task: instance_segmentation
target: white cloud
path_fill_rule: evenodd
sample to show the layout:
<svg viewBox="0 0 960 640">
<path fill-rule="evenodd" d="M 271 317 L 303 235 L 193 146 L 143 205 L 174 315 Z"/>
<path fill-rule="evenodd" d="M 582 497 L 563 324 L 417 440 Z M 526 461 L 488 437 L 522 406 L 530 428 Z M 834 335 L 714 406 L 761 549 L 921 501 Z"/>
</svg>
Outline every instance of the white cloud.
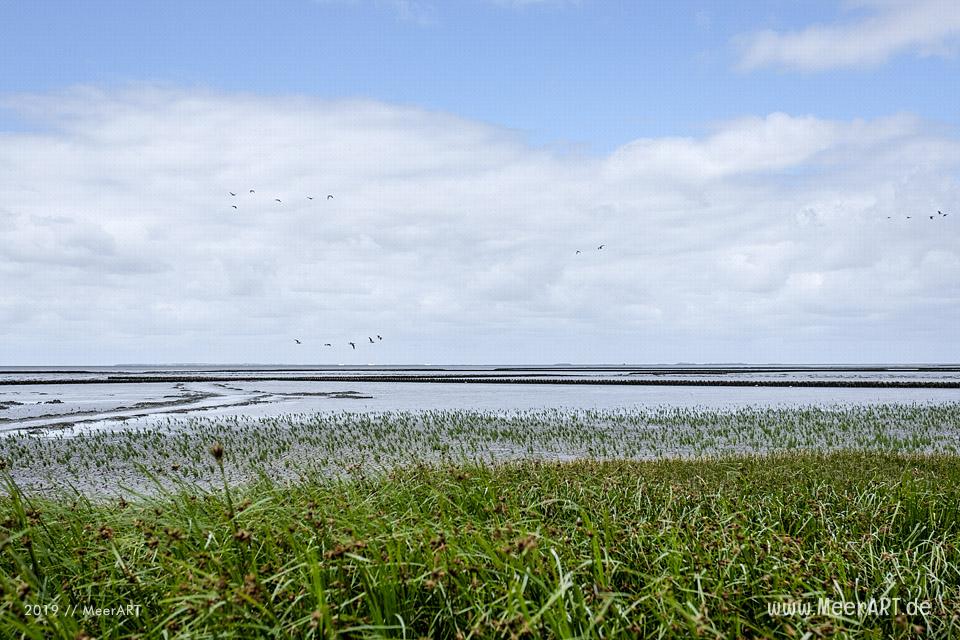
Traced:
<svg viewBox="0 0 960 640">
<path fill-rule="evenodd" d="M 142 87 L 123 91 L 80 89 L 65 94 L 9 97 L 4 104 L 36 122 L 38 131 L 0 133 L 0 360 L 9 363 L 153 361 L 275 361 L 411 362 L 890 359 L 957 359 L 960 343 L 943 330 L 960 312 L 960 142 L 909 116 L 846 122 L 777 113 L 723 123 L 703 137 L 643 139 L 629 143 L 606 157 L 568 155 L 533 147 L 507 130 L 441 113 L 374 102 L 271 98 Z M 378 333 L 389 338 L 375 349 L 353 352 L 344 343 Z M 952 217 L 926 220 L 939 207 Z M 331 340 L 340 348 L 326 353 L 319 345 Z"/>
<path fill-rule="evenodd" d="M 852 8 L 865 8 L 868 14 L 857 19 L 835 24 L 816 24 L 799 31 L 783 32 L 768 30 L 740 37 L 736 41 L 741 51 L 740 68 L 746 71 L 769 66 L 811 71 L 878 64 L 897 54 L 911 52 L 920 55 L 955 55 L 960 38 L 960 11 L 955 0 L 866 0 L 850 4 Z"/>
</svg>

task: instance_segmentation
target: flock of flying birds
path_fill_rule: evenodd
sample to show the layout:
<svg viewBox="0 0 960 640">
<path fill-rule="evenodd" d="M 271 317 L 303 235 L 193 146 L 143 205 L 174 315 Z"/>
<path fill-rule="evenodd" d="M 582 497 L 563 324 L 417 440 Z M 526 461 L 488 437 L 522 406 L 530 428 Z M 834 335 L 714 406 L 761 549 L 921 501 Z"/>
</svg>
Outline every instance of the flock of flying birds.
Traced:
<svg viewBox="0 0 960 640">
<path fill-rule="evenodd" d="M 598 252 L 599 250 L 603 250 L 605 246 L 605 244 L 602 244 L 597 247 Z M 578 255 L 582 254 L 582 251 L 580 250 L 576 250 L 575 254 Z"/>
<path fill-rule="evenodd" d="M 368 336 L 368 340 L 370 344 L 376 344 L 377 341 L 383 341 L 382 335 L 376 334 L 377 340 L 375 342 L 372 336 Z M 354 351 L 357 347 L 357 343 L 351 341 L 347 343 L 351 346 Z M 232 198 L 237 197 L 238 193 L 237 192 L 227 191 Z M 298 338 L 294 338 L 294 342 L 298 345 L 303 345 L 302 341 Z M 274 201 L 279 204 L 284 204 L 280 198 L 274 198 Z M 328 200 L 334 199 L 333 194 L 328 194 L 325 198 Z M 323 344 L 324 347 L 332 347 L 334 344 L 328 342 Z M 248 193 L 252 195 L 256 193 L 255 189 L 250 189 Z M 308 200 L 314 200 L 314 197 L 309 195 L 305 197 Z M 238 206 L 232 203 L 231 207 L 236 210 Z"/>
<path fill-rule="evenodd" d="M 938 210 L 937 213 L 939 217 L 946 217 L 950 214 L 941 213 L 943 212 Z M 935 216 L 931 215 L 929 217 L 930 220 L 934 220 Z M 905 216 L 906 219 L 912 219 L 912 216 Z M 892 219 L 892 216 L 888 216 L 885 218 L 889 219 L 887 220 Z"/>
<path fill-rule="evenodd" d="M 238 193 L 230 191 L 227 191 L 231 197 L 237 197 Z M 328 194 L 325 199 L 330 200 L 335 198 L 332 194 Z M 279 204 L 282 204 L 282 200 L 279 198 L 274 198 L 274 201 Z M 231 207 L 236 210 L 238 209 L 238 205 L 232 203 Z M 248 193 L 250 194 L 254 194 L 257 192 L 253 189 L 250 189 Z M 309 200 L 314 200 L 314 197 L 309 195 L 305 197 Z"/>
<path fill-rule="evenodd" d="M 377 340 L 375 342 L 372 336 L 368 336 L 368 340 L 370 344 L 375 344 L 379 341 L 383 340 L 382 336 L 376 334 Z M 949 215 L 938 210 L 936 215 L 945 219 Z M 351 341 L 347 342 L 354 351 L 357 347 L 357 343 Z M 606 244 L 600 244 L 595 250 L 600 251 L 605 248 Z M 235 192 L 227 191 L 231 197 L 235 197 L 239 194 Z M 302 345 L 302 340 L 295 338 L 294 341 L 297 345 Z M 274 198 L 274 201 L 279 204 L 283 204 L 281 198 Z M 328 200 L 334 199 L 333 194 L 329 194 L 325 197 Z M 332 347 L 333 343 L 324 343 L 323 347 Z M 576 255 L 581 255 L 583 251 L 579 250 L 574 251 Z M 257 192 L 253 189 L 249 189 L 249 194 L 254 194 Z M 305 199 L 313 201 L 314 197 L 309 195 Z M 239 207 L 234 204 L 230 206 L 235 210 Z M 928 219 L 934 220 L 935 216 L 930 215 Z M 914 216 L 905 216 L 908 221 Z M 892 216 L 887 216 L 887 220 L 892 219 Z"/>
<path fill-rule="evenodd" d="M 371 345 L 383 340 L 382 335 L 376 334 L 377 341 L 374 340 L 372 336 L 368 336 L 368 340 Z M 230 197 L 235 199 L 238 195 L 238 192 L 227 191 Z M 352 341 L 347 342 L 354 351 L 357 347 L 357 343 Z M 298 345 L 303 345 L 302 341 L 298 338 L 294 338 L 294 342 Z M 595 249 L 598 251 L 603 250 L 606 245 L 602 244 Z M 274 198 L 274 201 L 279 204 L 284 204 L 280 198 Z M 334 199 L 333 194 L 328 194 L 325 198 L 328 200 Z M 322 345 L 325 347 L 333 347 L 332 343 L 327 342 Z M 305 199 L 313 201 L 315 197 L 307 195 Z M 251 188 L 247 194 L 254 194 L 257 192 Z M 231 204 L 232 209 L 238 210 L 238 205 Z M 576 255 L 582 254 L 582 250 L 576 250 Z"/>
<path fill-rule="evenodd" d="M 356 348 L 356 343 L 351 341 L 347 343 L 355 350 Z M 294 341 L 297 345 L 302 345 L 302 340 L 295 338 Z M 368 336 L 368 339 L 371 344 L 377 344 L 372 337 Z M 331 343 L 324 343 L 323 346 L 326 347 L 331 347 L 334 345 Z M 383 340 L 381 335 L 377 334 L 376 336 L 379 342 Z"/>
</svg>

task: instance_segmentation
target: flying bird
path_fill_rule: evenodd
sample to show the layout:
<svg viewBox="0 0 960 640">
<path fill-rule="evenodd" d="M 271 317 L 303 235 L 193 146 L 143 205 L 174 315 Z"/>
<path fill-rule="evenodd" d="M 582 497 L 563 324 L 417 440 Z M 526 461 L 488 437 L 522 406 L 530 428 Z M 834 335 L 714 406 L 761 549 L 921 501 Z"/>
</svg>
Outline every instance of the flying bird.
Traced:
<svg viewBox="0 0 960 640">
<path fill-rule="evenodd" d="M 231 204 L 232 208 L 237 209 L 238 209 L 237 205 L 232 205 Z"/>
<path fill-rule="evenodd" d="M 327 347 L 332 347 L 332 344 L 330 343 L 324 343 L 324 346 Z"/>
<path fill-rule="evenodd" d="M 580 250 L 577 250 L 576 253 L 578 255 L 582 253 Z"/>
<path fill-rule="evenodd" d="M 605 246 L 605 244 L 600 244 L 602 245 L 598 246 L 597 250 L 602 250 Z"/>
<path fill-rule="evenodd" d="M 335 198 L 334 197 L 333 195 L 328 194 L 327 197 L 328 200 L 331 199 Z"/>
<path fill-rule="evenodd" d="M 368 339 L 371 344 L 374 344 L 374 342 L 373 338 L 368 336 Z"/>
<path fill-rule="evenodd" d="M 275 198 L 275 201 L 279 203 L 283 203 L 282 202 L 279 198 Z"/>
<path fill-rule="evenodd" d="M 356 348 L 356 344 L 353 342 L 348 342 L 355 351 Z"/>
<path fill-rule="evenodd" d="M 308 201 L 309 200 L 313 200 L 314 198 L 311 196 L 307 196 Z"/>
<path fill-rule="evenodd" d="M 230 196 L 236 196 L 237 194 L 233 192 L 229 192 Z"/>
<path fill-rule="evenodd" d="M 382 341 L 383 339 L 381 335 L 380 337 L 379 333 L 377 336 L 378 340 Z"/>
<path fill-rule="evenodd" d="M 294 339 L 295 343 L 298 344 L 302 344 L 300 340 L 298 339 Z"/>
<path fill-rule="evenodd" d="M 906 216 L 906 219 L 911 219 L 911 216 Z"/>
<path fill-rule="evenodd" d="M 252 194 L 256 192 L 255 191 L 254 189 L 250 189 L 249 192 L 250 193 Z"/>
<path fill-rule="evenodd" d="M 932 216 L 929 216 L 929 219 L 932 220 L 934 219 L 934 216 L 930 215 Z"/>
</svg>

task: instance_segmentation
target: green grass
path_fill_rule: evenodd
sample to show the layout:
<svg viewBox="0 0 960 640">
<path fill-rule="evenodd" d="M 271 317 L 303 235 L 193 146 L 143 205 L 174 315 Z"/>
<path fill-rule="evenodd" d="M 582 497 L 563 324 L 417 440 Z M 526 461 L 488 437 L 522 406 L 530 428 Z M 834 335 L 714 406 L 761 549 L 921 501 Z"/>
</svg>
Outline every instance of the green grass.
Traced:
<svg viewBox="0 0 960 640">
<path fill-rule="evenodd" d="M 407 638 L 534 637 L 910 637 L 920 632 L 935 637 L 960 636 L 960 457 L 875 451 L 795 452 L 762 456 L 730 456 L 696 460 L 537 462 L 500 464 L 412 465 L 372 474 L 359 467 L 350 477 L 303 479 L 285 486 L 264 479 L 242 487 L 200 489 L 190 485 L 122 501 L 24 496 L 11 483 L 0 503 L 0 638 L 273 638 L 334 636 Z M 839 599 L 902 598 L 900 615 L 773 617 L 766 612 L 770 603 L 794 600 L 814 601 L 823 596 Z M 84 616 L 69 607 L 126 605 L 141 604 L 140 616 Z M 907 601 L 930 602 L 928 614 L 906 615 Z M 205 448 L 201 451 L 219 475 L 218 462 Z M 224 462 L 236 454 L 227 439 Z"/>
</svg>

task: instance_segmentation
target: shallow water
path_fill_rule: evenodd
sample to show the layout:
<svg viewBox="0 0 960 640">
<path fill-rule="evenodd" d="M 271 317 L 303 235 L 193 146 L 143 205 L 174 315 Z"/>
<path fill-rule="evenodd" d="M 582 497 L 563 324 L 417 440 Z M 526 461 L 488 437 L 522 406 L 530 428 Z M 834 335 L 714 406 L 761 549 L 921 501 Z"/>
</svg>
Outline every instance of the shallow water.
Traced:
<svg viewBox="0 0 960 640">
<path fill-rule="evenodd" d="M 960 401 L 959 389 L 918 388 L 720 387 L 708 385 L 715 380 L 798 381 L 802 380 L 952 382 L 960 380 L 957 367 L 937 366 L 860 369 L 829 367 L 736 367 L 647 367 L 431 368 L 385 368 L 173 367 L 103 368 L 64 370 L 7 370 L 0 373 L 0 433 L 29 429 L 111 430 L 144 427 L 169 418 L 240 416 L 265 417 L 294 413 L 411 411 L 452 409 L 519 410 L 555 407 L 590 409 L 635 408 L 658 406 L 711 408 L 830 406 L 886 404 L 928 404 Z M 359 381 L 316 382 L 268 379 L 313 376 L 428 375 L 432 377 L 478 375 L 519 380 L 532 375 L 537 378 L 627 380 L 652 379 L 703 380 L 704 386 L 651 386 L 381 382 Z M 182 375 L 205 380 L 191 382 L 159 382 L 150 379 Z M 110 376 L 138 376 L 139 382 L 108 383 Z M 100 381 L 83 384 L 64 384 L 65 379 Z"/>
</svg>

